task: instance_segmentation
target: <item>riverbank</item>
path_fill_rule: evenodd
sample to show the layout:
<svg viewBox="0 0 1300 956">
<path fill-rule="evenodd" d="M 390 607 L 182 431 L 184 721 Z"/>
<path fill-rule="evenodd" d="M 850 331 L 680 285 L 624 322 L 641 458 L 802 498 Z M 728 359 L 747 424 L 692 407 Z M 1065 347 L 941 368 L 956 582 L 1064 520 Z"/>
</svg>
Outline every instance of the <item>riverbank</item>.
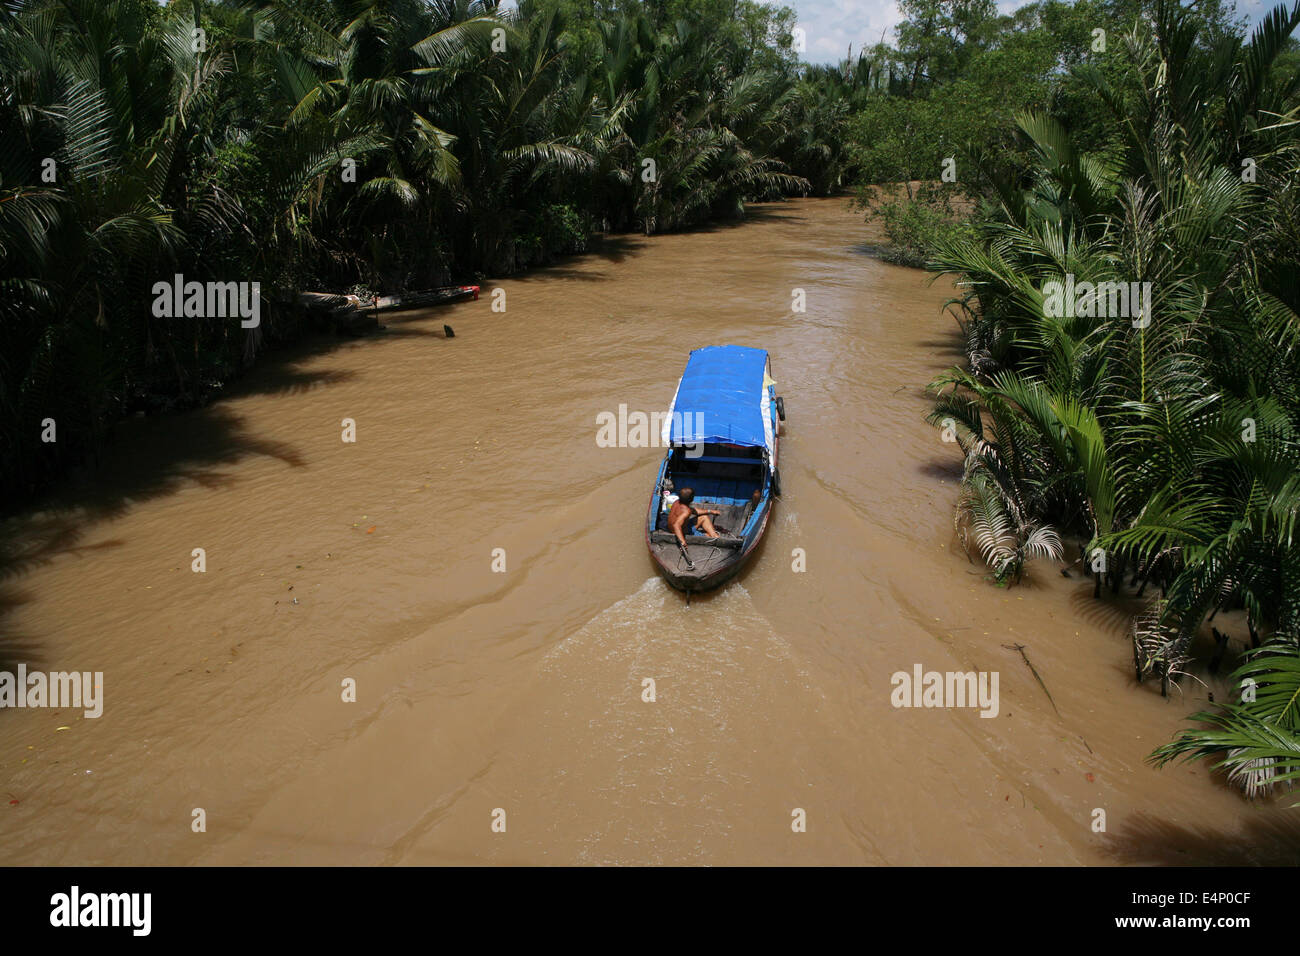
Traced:
<svg viewBox="0 0 1300 956">
<path fill-rule="evenodd" d="M 950 522 L 960 461 L 927 423 L 924 383 L 962 357 L 942 282 L 862 255 L 863 226 L 842 200 L 801 200 L 760 210 L 751 223 L 688 234 L 620 239 L 581 259 L 492 284 L 506 291 L 506 312 L 493 314 L 487 287 L 479 302 L 393 317 L 387 335 L 291 351 L 248 374 L 223 401 L 188 413 L 126 422 L 95 484 L 71 485 L 53 508 L 4 522 L 4 540 L 20 543 L 0 586 L 7 655 L 41 668 L 104 672 L 103 717 L 35 710 L 0 712 L 1 830 L 7 863 L 822 863 L 941 864 L 1287 863 L 1300 847 L 1295 819 L 1273 805 L 1250 806 L 1199 767 L 1153 770 L 1144 759 L 1199 704 L 1197 688 L 1169 702 L 1134 682 L 1123 607 L 1091 600 L 1092 582 L 1033 565 L 1024 588 L 994 589 L 957 550 Z M 690 348 L 717 341 L 766 346 L 789 411 L 782 438 L 783 499 L 762 549 L 736 584 L 686 609 L 658 580 L 637 534 L 658 451 L 597 447 L 599 411 L 666 406 Z M 930 670 L 999 672 L 1001 705 L 995 720 L 968 709 L 897 709 L 890 704 L 892 673 Z M 1013 645 L 1020 643 L 1056 702 L 1051 703 Z M 790 832 L 792 809 L 808 812 L 807 833 Z M 643 678 L 656 678 L 657 702 L 641 701 Z M 806 291 L 807 313 L 791 313 L 793 289 Z M 342 442 L 342 419 L 355 420 L 357 442 Z M 805 549 L 807 572 L 792 571 L 793 548 Z M 506 810 L 506 833 L 491 831 L 494 810 Z M 206 549 L 206 572 L 191 571 L 196 547 Z M 1106 810 L 1107 831 L 1092 831 L 1095 809 Z M 506 571 L 493 572 L 493 549 L 504 548 Z M 206 833 L 193 833 L 194 809 L 204 810 Z"/>
</svg>

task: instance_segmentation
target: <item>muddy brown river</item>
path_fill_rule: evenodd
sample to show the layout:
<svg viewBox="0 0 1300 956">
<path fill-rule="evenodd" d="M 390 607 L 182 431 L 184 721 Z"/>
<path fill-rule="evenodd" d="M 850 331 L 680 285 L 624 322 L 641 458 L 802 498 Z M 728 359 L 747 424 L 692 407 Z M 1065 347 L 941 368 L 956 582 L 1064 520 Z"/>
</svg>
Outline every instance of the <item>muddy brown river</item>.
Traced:
<svg viewBox="0 0 1300 956">
<path fill-rule="evenodd" d="M 103 716 L 32 708 L 0 711 L 0 864 L 1116 864 L 1293 863 L 1300 858 L 1300 811 L 1246 801 L 1199 764 L 1153 769 L 1144 758 L 1206 700 L 1207 688 L 1190 681 L 1170 701 L 1133 679 L 1125 605 L 1093 601 L 1091 581 L 1036 564 L 1023 587 L 999 590 L 961 552 L 952 533 L 958 454 L 925 422 L 925 382 L 960 358 L 955 324 L 940 311 L 952 285 L 865 255 L 870 232 L 842 200 L 808 200 L 757 208 L 746 223 L 683 235 L 611 238 L 585 258 L 487 286 L 480 301 L 386 318 L 387 332 L 359 340 L 327 340 L 268 357 L 216 405 L 190 413 L 124 423 L 97 475 L 70 479 L 45 510 L 6 521 L 0 600 L 3 666 L 103 672 Z M 726 342 L 768 348 L 788 413 L 781 437 L 783 496 L 760 550 L 738 580 L 689 604 L 654 574 L 641 530 L 660 449 L 598 447 L 599 412 L 666 409 L 690 348 Z M 996 718 L 970 708 L 894 708 L 891 674 L 923 670 L 998 672 L 1000 696 Z M 493 312 L 488 287 L 505 290 L 505 312 Z M 793 289 L 806 291 L 807 312 L 791 312 Z M 1012 646 L 1022 645 L 1053 701 Z M 194 548 L 206 550 L 206 571 L 192 571 Z M 346 418 L 356 421 L 356 442 L 341 440 Z"/>
</svg>

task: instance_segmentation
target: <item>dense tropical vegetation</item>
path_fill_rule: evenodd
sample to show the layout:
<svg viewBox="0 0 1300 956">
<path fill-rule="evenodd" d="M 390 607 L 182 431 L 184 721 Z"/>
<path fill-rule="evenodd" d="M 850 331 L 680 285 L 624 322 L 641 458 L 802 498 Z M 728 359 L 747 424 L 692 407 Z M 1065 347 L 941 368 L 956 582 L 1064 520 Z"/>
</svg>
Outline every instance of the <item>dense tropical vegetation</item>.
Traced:
<svg viewBox="0 0 1300 956">
<path fill-rule="evenodd" d="M 1194 718 L 1211 727 L 1186 731 L 1154 754 L 1155 761 L 1208 757 L 1251 792 L 1300 778 L 1300 156 L 1300 76 L 1291 35 L 1300 23 L 1300 6 L 1274 9 L 1247 38 L 1198 12 L 1161 0 L 1144 9 L 1096 63 L 1082 57 L 1052 86 L 1075 91 L 1065 104 L 1050 96 L 1014 113 L 1014 149 L 990 151 L 991 131 L 958 153 L 971 176 L 959 186 L 980 205 L 968 222 L 929 239 L 926 252 L 931 269 L 956 275 L 962 296 L 955 303 L 970 363 L 939 378 L 932 421 L 960 443 L 966 462 L 957 523 L 1003 581 L 1018 579 L 1026 557 L 1062 554 L 1062 538 L 1079 543 L 1079 567 L 1095 575 L 1095 592 L 1160 589 L 1131 627 L 1136 678 L 1156 677 L 1167 695 L 1217 613 L 1236 617 L 1251 646 L 1233 679 L 1232 701 Z M 1229 637 L 1214 628 L 1218 661 Z M 1081 107 L 1093 122 L 1070 122 Z"/>
</svg>

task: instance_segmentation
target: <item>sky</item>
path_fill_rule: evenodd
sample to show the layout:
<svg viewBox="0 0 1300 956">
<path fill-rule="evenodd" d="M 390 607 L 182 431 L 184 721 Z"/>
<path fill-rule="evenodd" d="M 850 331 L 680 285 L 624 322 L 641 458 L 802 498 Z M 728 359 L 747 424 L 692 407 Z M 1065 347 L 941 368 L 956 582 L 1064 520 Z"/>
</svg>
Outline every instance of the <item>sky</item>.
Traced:
<svg viewBox="0 0 1300 956">
<path fill-rule="evenodd" d="M 798 15 L 798 26 L 804 28 L 807 48 L 802 57 L 812 63 L 836 62 L 846 57 L 850 43 L 854 52 L 884 40 L 894 40 L 893 27 L 904 18 L 895 0 L 780 0 L 781 4 L 794 8 Z M 1010 12 L 1029 0 L 1005 0 L 998 5 L 1001 12 Z"/>
<path fill-rule="evenodd" d="M 813 63 L 837 62 L 845 57 L 850 43 L 855 51 L 880 42 L 883 30 L 887 41 L 893 39 L 893 27 L 903 19 L 895 0 L 779 0 L 780 4 L 795 8 L 799 18 L 798 25 L 805 30 L 807 48 L 802 58 Z M 1279 0 L 1237 0 L 1237 9 L 1254 26 Z M 997 5 L 1000 12 L 1009 13 L 1025 5 L 1030 0 L 999 0 Z"/>
</svg>

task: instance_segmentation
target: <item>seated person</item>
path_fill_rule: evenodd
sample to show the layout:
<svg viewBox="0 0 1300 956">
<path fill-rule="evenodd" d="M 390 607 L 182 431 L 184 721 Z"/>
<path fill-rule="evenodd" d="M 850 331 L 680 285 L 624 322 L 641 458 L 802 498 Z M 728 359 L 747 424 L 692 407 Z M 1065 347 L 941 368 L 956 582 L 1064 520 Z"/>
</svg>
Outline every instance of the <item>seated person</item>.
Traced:
<svg viewBox="0 0 1300 956">
<path fill-rule="evenodd" d="M 685 547 L 685 535 L 693 533 L 699 531 L 711 538 L 716 538 L 720 536 L 714 527 L 710 515 L 721 515 L 720 510 L 700 510 L 693 507 L 694 491 L 690 488 L 682 488 L 668 515 L 668 528 L 677 538 L 681 546 Z"/>
</svg>

